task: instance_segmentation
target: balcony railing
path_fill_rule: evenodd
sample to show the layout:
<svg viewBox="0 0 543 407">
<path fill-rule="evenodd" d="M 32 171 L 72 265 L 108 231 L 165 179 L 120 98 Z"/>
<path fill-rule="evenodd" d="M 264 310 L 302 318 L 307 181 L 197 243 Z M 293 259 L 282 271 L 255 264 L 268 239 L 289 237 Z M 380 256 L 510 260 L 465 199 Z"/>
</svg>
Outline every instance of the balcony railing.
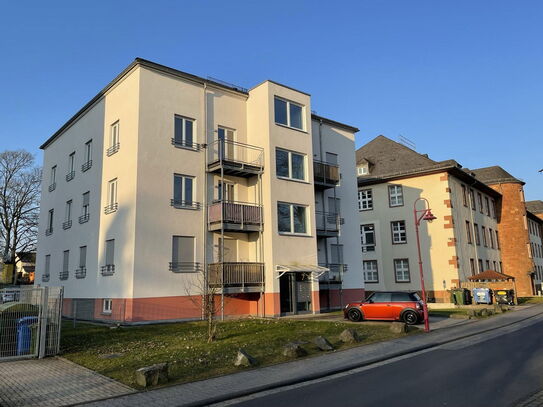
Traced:
<svg viewBox="0 0 543 407">
<path fill-rule="evenodd" d="M 112 203 L 105 206 L 104 211 L 105 214 L 110 214 L 117 211 L 118 209 L 118 203 Z"/>
<path fill-rule="evenodd" d="M 262 209 L 262 205 L 250 203 L 231 201 L 220 201 L 209 205 L 208 216 L 208 224 L 210 230 L 217 230 L 222 228 L 229 231 L 258 231 L 262 224 L 263 220 Z"/>
<path fill-rule="evenodd" d="M 86 172 L 88 170 L 92 167 L 92 160 L 87 161 L 86 163 L 82 164 L 81 168 L 82 172 Z"/>
<path fill-rule="evenodd" d="M 171 199 L 170 201 L 170 205 L 175 208 L 178 209 L 186 209 L 199 210 L 201 206 L 200 202 L 175 199 Z"/>
<path fill-rule="evenodd" d="M 250 262 L 226 262 L 222 263 L 213 263 L 208 265 L 209 285 L 213 287 L 234 287 L 241 288 L 241 292 L 245 288 L 259 289 L 263 287 L 264 281 L 264 263 Z"/>
<path fill-rule="evenodd" d="M 202 271 L 201 264 L 197 262 L 170 262 L 169 265 L 169 271 L 171 271 L 175 273 L 194 273 Z"/>
<path fill-rule="evenodd" d="M 85 215 L 81 215 L 78 220 L 80 224 L 82 224 L 88 222 L 90 217 L 90 214 L 83 214 Z"/>
<path fill-rule="evenodd" d="M 317 187 L 324 188 L 329 188 L 337 186 L 339 184 L 340 180 L 339 166 L 335 164 L 314 160 L 313 166 L 314 172 L 314 182 Z"/>
<path fill-rule="evenodd" d="M 316 211 L 316 225 L 317 235 L 322 236 L 333 237 L 338 235 L 339 233 L 341 221 L 339 214 L 331 212 Z"/>
<path fill-rule="evenodd" d="M 343 274 L 348 270 L 347 264 L 329 263 L 327 264 L 318 264 L 321 266 L 328 268 L 329 270 L 321 275 L 319 279 L 320 282 L 329 283 L 341 283 Z"/>
<path fill-rule="evenodd" d="M 374 244 L 362 244 L 362 252 L 374 252 L 375 250 L 376 245 Z"/>
<path fill-rule="evenodd" d="M 172 145 L 173 145 L 178 148 L 188 149 L 191 150 L 198 151 L 201 149 L 201 145 L 197 143 L 189 142 L 188 142 L 184 140 L 177 140 L 173 137 L 171 140 Z"/>
<path fill-rule="evenodd" d="M 49 229 L 48 227 L 45 231 L 45 235 L 48 236 L 49 236 L 53 234 L 53 229 L 51 226 Z"/>
<path fill-rule="evenodd" d="M 101 266 L 101 274 L 104 276 L 110 276 L 114 274 L 115 270 L 115 265 L 111 264 L 107 264 L 109 265 Z"/>
<path fill-rule="evenodd" d="M 54 182 L 50 184 L 48 188 L 48 191 L 51 192 L 55 190 L 56 188 L 56 182 Z"/>
<path fill-rule="evenodd" d="M 74 180 L 75 175 L 75 171 L 72 171 L 67 174 L 66 175 L 66 181 L 68 182 L 72 180 L 73 178 Z"/>
<path fill-rule="evenodd" d="M 63 271 L 59 272 L 59 279 L 62 280 L 67 280 L 69 275 L 69 272 L 67 271 Z"/>
<path fill-rule="evenodd" d="M 114 154 L 119 151 L 120 147 L 120 143 L 117 143 L 113 145 L 106 150 L 106 153 L 108 157 Z"/>
<path fill-rule="evenodd" d="M 77 279 L 81 279 L 86 277 L 86 267 L 81 267 L 75 270 L 75 276 Z"/>
<path fill-rule="evenodd" d="M 62 226 L 64 230 L 71 228 L 72 224 L 72 220 L 68 220 L 64 222 L 63 222 Z"/>
<path fill-rule="evenodd" d="M 213 172 L 220 172 L 221 170 L 226 174 L 248 177 L 263 172 L 264 158 L 263 149 L 260 147 L 228 140 L 217 140 L 207 146 L 207 155 L 208 171 Z"/>
</svg>

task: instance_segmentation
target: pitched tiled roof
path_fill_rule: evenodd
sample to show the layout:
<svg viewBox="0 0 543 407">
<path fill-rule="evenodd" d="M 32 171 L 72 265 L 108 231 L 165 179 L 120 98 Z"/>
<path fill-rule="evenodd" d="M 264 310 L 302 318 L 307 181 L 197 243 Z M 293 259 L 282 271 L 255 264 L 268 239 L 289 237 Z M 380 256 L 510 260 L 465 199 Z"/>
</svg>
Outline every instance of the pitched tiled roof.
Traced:
<svg viewBox="0 0 543 407">
<path fill-rule="evenodd" d="M 524 185 L 524 182 L 521 180 L 516 178 L 512 175 L 499 166 L 490 166 L 492 167 L 478 168 L 480 169 L 467 170 L 475 174 L 476 178 L 483 182 L 487 184 L 508 183 L 520 183 Z"/>
<path fill-rule="evenodd" d="M 481 273 L 468 277 L 468 280 L 472 281 L 483 280 L 501 280 L 514 279 L 514 277 L 494 271 L 495 270 L 486 270 Z"/>
<path fill-rule="evenodd" d="M 530 212 L 537 214 L 543 213 L 543 201 L 539 200 L 535 200 L 533 201 L 529 201 L 525 203 L 526 205 L 526 209 Z"/>
</svg>

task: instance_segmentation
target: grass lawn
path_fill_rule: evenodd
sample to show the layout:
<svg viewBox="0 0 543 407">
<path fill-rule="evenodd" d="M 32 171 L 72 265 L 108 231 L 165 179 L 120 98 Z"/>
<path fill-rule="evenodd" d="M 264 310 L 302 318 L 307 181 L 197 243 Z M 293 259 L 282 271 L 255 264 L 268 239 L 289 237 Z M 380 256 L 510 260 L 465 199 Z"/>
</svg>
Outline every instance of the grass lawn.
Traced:
<svg viewBox="0 0 543 407">
<path fill-rule="evenodd" d="M 467 308 L 448 308 L 444 309 L 440 309 L 428 310 L 429 315 L 439 316 L 450 317 L 450 315 L 455 314 L 459 314 L 466 315 L 468 310 Z"/>
<path fill-rule="evenodd" d="M 310 342 L 316 335 L 323 335 L 338 349 L 392 339 L 403 335 L 391 333 L 389 324 L 377 325 L 356 325 L 340 322 L 335 322 L 279 319 L 281 320 L 245 319 L 220 323 L 218 330 L 218 339 L 210 344 L 206 343 L 206 324 L 202 322 L 190 322 L 171 324 L 162 324 L 112 329 L 102 326 L 80 323 L 74 328 L 71 322 L 65 322 L 62 328 L 61 355 L 74 362 L 136 388 L 135 369 L 157 363 L 169 362 L 171 382 L 188 382 L 234 372 L 240 369 L 233 366 L 233 361 L 239 348 L 243 348 L 251 355 L 256 358 L 260 366 L 284 362 L 289 360 L 282 355 L 282 346 L 291 341 L 309 342 L 303 345 L 310 355 L 323 354 Z M 355 328 L 362 337 L 362 342 L 356 345 L 345 345 L 339 341 L 338 336 L 346 328 Z"/>
<path fill-rule="evenodd" d="M 541 297 L 538 296 L 534 297 L 519 297 L 518 299 L 518 303 L 519 305 L 526 304 L 539 304 L 543 303 L 543 296 Z"/>
</svg>

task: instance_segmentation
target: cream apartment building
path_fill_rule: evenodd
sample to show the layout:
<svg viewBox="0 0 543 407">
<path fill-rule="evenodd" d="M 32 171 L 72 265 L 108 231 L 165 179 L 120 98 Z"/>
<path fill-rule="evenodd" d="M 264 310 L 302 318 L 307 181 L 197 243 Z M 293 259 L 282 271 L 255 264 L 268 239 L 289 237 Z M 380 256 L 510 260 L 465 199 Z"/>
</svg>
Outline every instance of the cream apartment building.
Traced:
<svg viewBox="0 0 543 407">
<path fill-rule="evenodd" d="M 385 290 L 412 291 L 421 289 L 414 216 L 414 203 L 420 198 L 426 198 L 436 219 L 432 222 L 421 221 L 420 239 L 425 282 L 429 300 L 442 303 L 450 301 L 449 289 L 457 287 L 470 276 L 486 270 L 501 271 L 499 237 L 496 213 L 496 207 L 500 200 L 500 194 L 476 179 L 453 160 L 438 162 L 405 146 L 381 135 L 357 150 L 358 200 L 359 219 L 366 292 Z M 425 202 L 418 200 L 417 209 L 425 209 Z"/>
<path fill-rule="evenodd" d="M 340 307 L 346 301 L 365 296 L 357 224 L 341 221 L 355 216 L 356 187 L 354 137 L 358 129 L 311 113 L 311 95 L 268 80 L 249 90 L 213 80 L 205 79 L 138 58 L 41 146 L 44 151 L 44 173 L 35 282 L 44 285 L 65 286 L 65 314 L 83 318 L 133 322 L 155 320 L 195 319 L 201 316 L 200 298 L 206 286 L 216 290 L 225 316 L 256 315 L 274 316 L 310 312 Z"/>
</svg>

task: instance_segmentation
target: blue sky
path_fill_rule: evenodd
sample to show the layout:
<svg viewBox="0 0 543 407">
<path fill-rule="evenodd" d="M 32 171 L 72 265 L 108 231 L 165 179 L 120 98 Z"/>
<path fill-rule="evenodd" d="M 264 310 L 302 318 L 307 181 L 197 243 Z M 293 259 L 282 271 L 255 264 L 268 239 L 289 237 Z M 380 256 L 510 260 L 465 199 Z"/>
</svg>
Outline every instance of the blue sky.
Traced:
<svg viewBox="0 0 543 407">
<path fill-rule="evenodd" d="M 453 158 L 469 168 L 499 165 L 526 182 L 526 199 L 543 199 L 543 160 L 541 135 L 543 127 L 543 1 L 462 0 L 446 1 L 365 0 L 357 1 L 162 1 L 96 1 L 89 2 L 65 1 L 5 1 L 0 8 L 0 150 L 25 148 L 41 156 L 37 147 L 137 56 L 202 76 L 211 76 L 248 87 L 269 78 L 310 93 L 314 109 L 319 114 L 359 127 L 357 147 L 381 134 L 396 140 L 400 134 L 413 141 L 418 151 L 438 160 Z"/>
</svg>

